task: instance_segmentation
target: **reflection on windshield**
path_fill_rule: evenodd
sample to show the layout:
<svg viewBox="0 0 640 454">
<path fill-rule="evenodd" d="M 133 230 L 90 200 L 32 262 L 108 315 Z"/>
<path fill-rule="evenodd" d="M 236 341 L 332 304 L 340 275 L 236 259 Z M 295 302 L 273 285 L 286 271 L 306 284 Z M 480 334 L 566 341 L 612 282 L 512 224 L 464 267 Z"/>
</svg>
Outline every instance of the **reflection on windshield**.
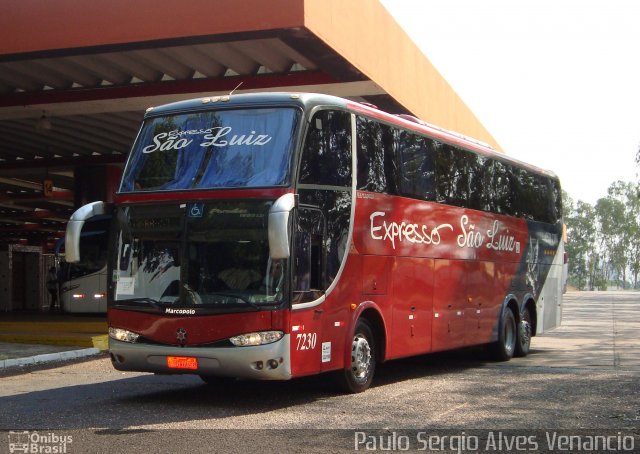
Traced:
<svg viewBox="0 0 640 454">
<path fill-rule="evenodd" d="M 271 261 L 268 256 L 267 241 L 244 241 L 207 242 L 190 242 L 189 268 L 185 281 L 194 304 L 218 304 L 233 303 L 235 299 L 250 303 L 273 303 L 282 298 L 282 285 L 284 281 L 284 267 L 282 261 Z"/>
<path fill-rule="evenodd" d="M 179 294 L 180 269 L 177 258 L 179 249 L 179 244 L 135 238 L 132 243 L 121 242 L 119 247 L 118 272 L 118 278 L 116 288 L 116 299 L 148 298 L 158 302 L 166 302 L 173 303 L 177 301 Z"/>
<path fill-rule="evenodd" d="M 146 121 L 136 142 L 122 180 L 121 192 L 162 190 L 282 186 L 287 183 L 290 160 L 299 114 L 294 108 L 258 108 L 199 112 L 153 118 Z"/>
<path fill-rule="evenodd" d="M 284 300 L 286 260 L 270 260 L 266 227 L 270 202 L 236 202 L 215 202 L 201 206 L 202 210 L 192 210 L 186 207 L 132 207 L 123 209 L 118 217 L 121 227 L 117 240 L 117 256 L 114 268 L 115 302 L 134 301 L 141 304 L 150 301 L 173 306 L 201 306 L 221 309 L 279 304 Z M 190 212 L 198 215 L 191 218 Z"/>
<path fill-rule="evenodd" d="M 81 237 L 80 242 L 80 249 L 82 252 L 81 261 L 74 263 L 61 262 L 61 275 L 64 280 L 72 280 L 98 272 L 105 268 L 107 263 L 107 235 L 106 231 L 98 231 L 96 232 L 89 232 Z"/>
</svg>

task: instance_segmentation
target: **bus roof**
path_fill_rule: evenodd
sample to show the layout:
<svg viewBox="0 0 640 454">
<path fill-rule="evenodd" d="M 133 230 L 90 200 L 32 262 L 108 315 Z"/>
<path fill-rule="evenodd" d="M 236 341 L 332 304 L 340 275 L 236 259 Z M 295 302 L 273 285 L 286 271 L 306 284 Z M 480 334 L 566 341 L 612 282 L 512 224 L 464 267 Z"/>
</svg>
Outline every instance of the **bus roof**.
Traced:
<svg viewBox="0 0 640 454">
<path fill-rule="evenodd" d="M 307 109 L 319 106 L 332 106 L 345 109 L 383 121 L 417 133 L 461 147 L 469 151 L 477 153 L 524 168 L 530 171 L 548 176 L 557 180 L 557 175 L 553 172 L 516 159 L 496 150 L 487 144 L 477 140 L 406 115 L 396 115 L 380 110 L 375 106 L 330 95 L 311 93 L 283 92 L 252 93 L 221 95 L 186 100 L 149 108 L 145 114 L 145 118 L 190 111 L 207 110 L 214 108 L 224 108 L 248 106 L 266 106 L 275 104 L 284 105 L 296 105 Z"/>
</svg>

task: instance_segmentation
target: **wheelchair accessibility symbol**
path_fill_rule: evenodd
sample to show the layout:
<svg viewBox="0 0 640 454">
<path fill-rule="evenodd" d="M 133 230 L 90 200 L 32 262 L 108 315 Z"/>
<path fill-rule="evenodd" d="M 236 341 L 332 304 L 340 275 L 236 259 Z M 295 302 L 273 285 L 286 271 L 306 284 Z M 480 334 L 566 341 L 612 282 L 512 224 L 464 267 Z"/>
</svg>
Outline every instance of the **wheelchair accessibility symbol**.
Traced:
<svg viewBox="0 0 640 454">
<path fill-rule="evenodd" d="M 188 211 L 188 217 L 194 218 L 198 218 L 203 217 L 204 211 L 204 203 L 200 202 L 197 202 L 190 204 Z"/>
</svg>

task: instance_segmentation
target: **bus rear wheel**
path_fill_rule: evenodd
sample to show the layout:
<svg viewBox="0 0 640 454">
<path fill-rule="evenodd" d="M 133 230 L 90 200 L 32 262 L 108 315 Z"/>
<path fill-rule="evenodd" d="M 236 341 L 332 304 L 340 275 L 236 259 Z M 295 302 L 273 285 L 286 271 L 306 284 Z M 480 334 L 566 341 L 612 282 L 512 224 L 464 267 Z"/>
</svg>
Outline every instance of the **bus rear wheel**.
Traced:
<svg viewBox="0 0 640 454">
<path fill-rule="evenodd" d="M 376 350 L 374 337 L 369 323 L 363 319 L 358 319 L 353 335 L 351 345 L 351 356 L 348 366 L 338 375 L 340 387 L 345 391 L 351 393 L 359 393 L 365 391 L 372 383 L 376 365 Z"/>
<path fill-rule="evenodd" d="M 513 357 L 516 349 L 517 333 L 516 320 L 513 312 L 509 307 L 504 307 L 502 315 L 502 319 L 500 325 L 498 340 L 490 346 L 491 354 L 494 359 L 498 361 L 508 361 Z"/>
<path fill-rule="evenodd" d="M 525 357 L 529 353 L 532 335 L 532 330 L 531 315 L 530 310 L 526 309 L 522 315 L 522 319 L 518 325 L 518 330 L 517 335 L 518 337 L 515 348 L 515 356 L 520 357 Z"/>
</svg>

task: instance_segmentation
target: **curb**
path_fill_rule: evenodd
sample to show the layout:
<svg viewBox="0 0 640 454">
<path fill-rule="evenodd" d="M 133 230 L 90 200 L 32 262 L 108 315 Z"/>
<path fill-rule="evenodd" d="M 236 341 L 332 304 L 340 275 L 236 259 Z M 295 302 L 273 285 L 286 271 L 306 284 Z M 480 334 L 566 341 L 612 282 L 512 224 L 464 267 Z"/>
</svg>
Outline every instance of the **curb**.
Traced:
<svg viewBox="0 0 640 454">
<path fill-rule="evenodd" d="M 100 354 L 100 349 L 96 348 L 85 348 L 87 349 L 74 350 L 55 353 L 43 354 L 29 357 L 0 360 L 0 369 L 18 366 L 34 365 L 51 362 L 77 359 Z"/>
</svg>

